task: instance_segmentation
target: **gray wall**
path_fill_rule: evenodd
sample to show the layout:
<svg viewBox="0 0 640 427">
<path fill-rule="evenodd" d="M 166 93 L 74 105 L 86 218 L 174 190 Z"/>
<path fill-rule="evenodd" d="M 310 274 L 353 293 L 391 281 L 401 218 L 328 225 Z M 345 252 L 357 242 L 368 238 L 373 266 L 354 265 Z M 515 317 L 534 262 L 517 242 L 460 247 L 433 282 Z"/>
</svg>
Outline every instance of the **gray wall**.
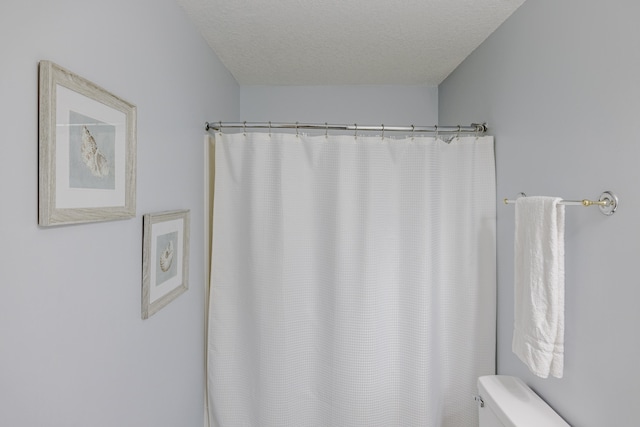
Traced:
<svg viewBox="0 0 640 427">
<path fill-rule="evenodd" d="M 374 125 L 433 125 L 438 123 L 438 87 L 416 86 L 375 86 L 363 85 L 361 86 L 241 86 L 241 120 L 254 121 L 327 123 Z"/>
<path fill-rule="evenodd" d="M 2 122 L 0 245 L 0 426 L 202 426 L 204 370 L 203 312 L 203 148 L 204 122 L 213 118 L 239 120 L 239 87 L 192 26 L 175 0 L 63 0 L 3 0 L 0 5 L 0 111 Z M 135 219 L 42 229 L 37 226 L 38 133 L 37 63 L 47 58 L 100 85 L 138 106 L 138 158 L 137 215 Z M 141 320 L 142 214 L 180 208 L 192 209 L 190 290 L 146 321 Z"/>
<path fill-rule="evenodd" d="M 513 253 L 514 207 L 498 206 L 498 373 L 520 376 L 574 426 L 587 427 L 616 426 L 638 426 L 640 417 L 640 357 L 638 264 L 640 260 L 639 136 L 640 104 L 640 56 L 638 52 L 640 3 L 629 0 L 611 2 L 568 0 L 529 0 L 513 15 L 440 86 L 439 114 L 441 122 L 467 122 L 471 120 L 486 120 L 496 140 L 498 196 L 513 198 L 522 191 L 530 195 L 556 195 L 570 199 L 597 198 L 602 190 L 613 190 L 620 198 L 620 209 L 611 217 L 602 216 L 597 208 L 568 207 L 566 218 L 566 341 L 564 378 L 543 380 L 529 374 L 526 368 L 511 352 L 513 320 Z"/>
</svg>

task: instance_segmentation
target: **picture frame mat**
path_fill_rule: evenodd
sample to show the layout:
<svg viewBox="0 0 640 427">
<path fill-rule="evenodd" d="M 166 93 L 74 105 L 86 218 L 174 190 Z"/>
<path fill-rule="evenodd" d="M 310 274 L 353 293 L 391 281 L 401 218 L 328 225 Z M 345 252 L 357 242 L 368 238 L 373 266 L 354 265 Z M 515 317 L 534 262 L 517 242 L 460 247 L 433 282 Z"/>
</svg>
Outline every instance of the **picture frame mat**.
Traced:
<svg viewBox="0 0 640 427">
<path fill-rule="evenodd" d="M 70 134 L 69 112 L 73 111 L 114 126 L 115 130 L 115 165 L 125 165 L 126 159 L 126 116 L 123 112 L 111 108 L 101 103 L 86 97 L 61 85 L 56 85 L 56 166 L 56 200 L 55 207 L 60 208 L 96 208 L 108 206 L 125 206 L 126 202 L 125 184 L 126 180 L 126 167 L 116 168 L 115 179 L 115 188 L 111 190 L 106 190 L 71 188 L 69 182 L 69 168 Z"/>
<path fill-rule="evenodd" d="M 181 285 L 182 279 L 182 272 L 183 266 L 181 261 L 184 255 L 184 220 L 181 218 L 155 224 L 151 229 L 151 242 L 150 246 L 151 252 L 150 258 L 156 260 L 159 258 L 157 241 L 159 236 L 166 235 L 172 232 L 177 233 L 177 242 L 175 250 L 178 256 L 176 260 L 176 275 L 161 283 L 158 284 L 157 269 L 151 268 L 149 272 L 150 276 L 150 282 L 149 299 L 151 304 L 155 302 L 160 298 L 167 294 L 173 289 Z"/>
</svg>

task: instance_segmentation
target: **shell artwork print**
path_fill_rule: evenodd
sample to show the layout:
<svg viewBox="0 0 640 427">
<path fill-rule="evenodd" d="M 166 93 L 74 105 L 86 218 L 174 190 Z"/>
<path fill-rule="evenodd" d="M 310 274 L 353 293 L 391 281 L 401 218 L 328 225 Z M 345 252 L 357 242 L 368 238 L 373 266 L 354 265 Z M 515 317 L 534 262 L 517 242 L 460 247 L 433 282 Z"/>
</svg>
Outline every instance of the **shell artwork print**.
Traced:
<svg viewBox="0 0 640 427">
<path fill-rule="evenodd" d="M 84 164 L 88 167 L 92 174 L 94 176 L 102 178 L 109 174 L 109 165 L 107 159 L 99 149 L 94 137 L 86 126 L 83 126 L 82 133 L 81 153 Z"/>
<path fill-rule="evenodd" d="M 165 248 L 160 255 L 159 264 L 160 262 L 160 268 L 163 272 L 167 272 L 171 267 L 172 262 L 174 254 L 173 242 L 171 239 L 168 244 Z"/>
</svg>

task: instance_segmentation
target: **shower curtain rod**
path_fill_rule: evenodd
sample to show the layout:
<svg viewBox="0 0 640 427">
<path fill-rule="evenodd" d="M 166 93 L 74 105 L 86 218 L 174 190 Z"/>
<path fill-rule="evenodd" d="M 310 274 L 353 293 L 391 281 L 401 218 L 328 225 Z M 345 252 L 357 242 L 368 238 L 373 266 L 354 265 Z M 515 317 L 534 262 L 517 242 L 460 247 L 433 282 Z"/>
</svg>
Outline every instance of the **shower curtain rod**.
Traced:
<svg viewBox="0 0 640 427">
<path fill-rule="evenodd" d="M 440 126 L 436 125 L 432 126 L 390 126 L 380 125 L 336 124 L 302 123 L 248 122 L 206 122 L 205 126 L 205 130 L 221 131 L 226 128 L 233 129 L 231 128 L 247 130 L 247 128 L 258 129 L 270 129 L 323 130 L 327 131 L 332 130 L 347 130 L 356 132 L 361 131 L 365 132 L 369 131 L 386 132 L 409 132 L 454 134 L 459 133 L 467 133 L 482 134 L 488 131 L 486 124 L 473 123 L 468 126 Z"/>
</svg>

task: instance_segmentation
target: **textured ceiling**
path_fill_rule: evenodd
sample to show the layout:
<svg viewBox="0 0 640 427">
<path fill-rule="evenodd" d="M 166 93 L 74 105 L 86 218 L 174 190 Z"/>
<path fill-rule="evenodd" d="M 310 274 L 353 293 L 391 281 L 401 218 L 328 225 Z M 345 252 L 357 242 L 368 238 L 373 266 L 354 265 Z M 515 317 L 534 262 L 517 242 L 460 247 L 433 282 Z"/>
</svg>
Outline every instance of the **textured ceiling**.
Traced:
<svg viewBox="0 0 640 427">
<path fill-rule="evenodd" d="M 212 48 L 241 85 L 303 85 L 402 84 L 437 85 L 526 0 L 236 0 L 177 0 L 196 24 Z"/>
</svg>

